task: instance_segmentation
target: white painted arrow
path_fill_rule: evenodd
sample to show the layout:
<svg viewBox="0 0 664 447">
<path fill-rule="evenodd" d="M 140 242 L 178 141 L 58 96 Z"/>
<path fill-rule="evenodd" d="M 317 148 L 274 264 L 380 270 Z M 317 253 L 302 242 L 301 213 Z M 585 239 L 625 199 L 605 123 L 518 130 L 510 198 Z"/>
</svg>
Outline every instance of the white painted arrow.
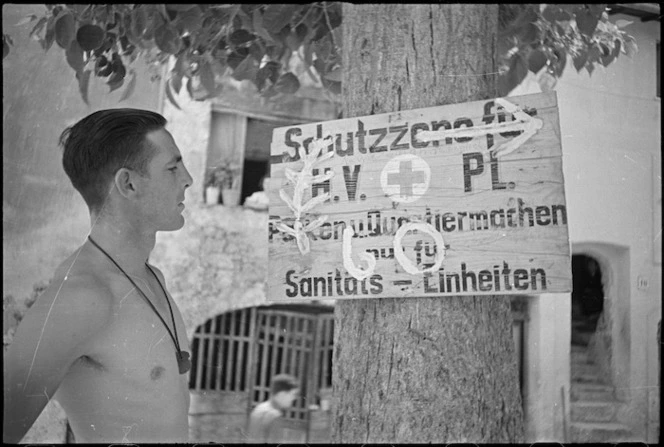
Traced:
<svg viewBox="0 0 664 447">
<path fill-rule="evenodd" d="M 502 98 L 496 98 L 495 102 L 518 119 L 508 123 L 497 123 L 468 128 L 463 128 L 429 131 L 422 130 L 417 132 L 416 139 L 422 142 L 437 141 L 452 137 L 456 138 L 469 137 L 478 137 L 486 135 L 514 131 L 523 131 L 520 135 L 508 141 L 497 147 L 491 149 L 495 157 L 504 156 L 514 151 L 534 135 L 543 127 L 543 121 L 537 118 L 532 117 L 523 111 L 516 105 Z"/>
</svg>

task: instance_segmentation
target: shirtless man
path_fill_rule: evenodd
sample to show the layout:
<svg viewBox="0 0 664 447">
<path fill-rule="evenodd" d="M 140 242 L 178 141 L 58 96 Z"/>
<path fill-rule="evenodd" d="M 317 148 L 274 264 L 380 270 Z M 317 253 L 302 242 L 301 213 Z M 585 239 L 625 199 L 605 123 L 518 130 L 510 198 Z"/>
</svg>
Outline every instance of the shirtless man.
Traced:
<svg viewBox="0 0 664 447">
<path fill-rule="evenodd" d="M 77 442 L 94 443 L 187 442 L 189 397 L 187 378 L 189 345 L 180 312 L 166 291 L 163 273 L 146 263 L 155 244 L 156 231 L 178 231 L 184 224 L 182 213 L 185 190 L 194 182 L 182 161 L 181 154 L 170 133 L 164 129 L 165 119 L 157 113 L 133 109 L 113 109 L 95 112 L 63 132 L 60 141 L 64 149 L 63 164 L 66 173 L 89 207 L 92 222 L 89 238 L 59 266 L 51 283 L 26 314 L 4 359 L 4 404 L 3 441 L 10 443 L 19 443 L 50 399 L 55 398 L 65 411 Z"/>
</svg>

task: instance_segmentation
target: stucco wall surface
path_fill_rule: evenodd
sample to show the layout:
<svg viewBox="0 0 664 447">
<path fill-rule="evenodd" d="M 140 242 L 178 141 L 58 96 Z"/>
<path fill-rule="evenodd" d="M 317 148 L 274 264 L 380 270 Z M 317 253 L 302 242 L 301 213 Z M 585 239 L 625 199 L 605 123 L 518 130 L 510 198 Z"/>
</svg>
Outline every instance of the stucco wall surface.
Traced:
<svg viewBox="0 0 664 447">
<path fill-rule="evenodd" d="M 586 70 L 576 73 L 570 58 L 564 74 L 555 87 L 558 98 L 563 156 L 563 164 L 571 246 L 574 254 L 588 254 L 598 259 L 602 270 L 605 293 L 604 333 L 596 340 L 596 345 L 612 346 L 611 358 L 606 359 L 618 398 L 626 400 L 628 404 L 619 416 L 622 421 L 630 424 L 639 440 L 654 442 L 658 433 L 659 395 L 659 362 L 656 337 L 657 325 L 661 318 L 661 99 L 656 97 L 656 44 L 660 38 L 660 22 L 642 22 L 632 16 L 616 15 L 611 18 L 633 21 L 625 30 L 636 38 L 639 52 L 630 58 L 623 54 L 607 68 L 599 66 L 590 76 Z M 560 322 L 570 319 L 567 308 L 561 308 L 538 320 L 545 326 L 536 330 L 543 334 L 551 326 L 557 343 L 570 343 Z M 531 79 L 512 94 L 537 93 L 540 87 Z M 538 424 L 552 427 L 550 413 L 540 411 Z M 557 381 L 560 376 L 557 366 L 545 374 L 544 381 Z M 558 431 L 555 439 L 562 440 L 562 433 Z"/>
<path fill-rule="evenodd" d="M 615 317 L 613 322 L 612 341 L 615 347 L 614 378 L 630 403 L 630 410 L 625 418 L 646 441 L 649 393 L 656 392 L 657 362 L 655 355 L 657 322 L 661 319 L 661 262 L 655 263 L 656 250 L 661 250 L 661 227 L 655 228 L 655 213 L 661 213 L 661 169 L 658 177 L 656 170 L 661 164 L 661 99 L 656 98 L 656 43 L 660 36 L 660 22 L 641 23 L 637 18 L 626 30 L 636 38 L 640 51 L 630 59 L 623 55 L 612 65 L 605 69 L 599 68 L 590 77 L 585 71 L 577 75 L 568 68 L 557 87 L 560 106 L 565 180 L 572 245 L 589 242 L 629 247 L 629 269 L 627 293 L 612 297 Z M 644 289 L 638 286 L 639 277 L 648 279 L 649 287 Z"/>
</svg>

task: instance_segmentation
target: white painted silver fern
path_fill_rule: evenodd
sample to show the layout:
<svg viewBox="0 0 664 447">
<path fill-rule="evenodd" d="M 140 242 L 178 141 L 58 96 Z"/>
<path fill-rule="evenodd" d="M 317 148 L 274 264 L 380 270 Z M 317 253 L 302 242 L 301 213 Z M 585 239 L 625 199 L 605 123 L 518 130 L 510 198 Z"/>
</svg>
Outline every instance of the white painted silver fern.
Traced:
<svg viewBox="0 0 664 447">
<path fill-rule="evenodd" d="M 299 157 L 305 163 L 299 172 L 289 168 L 285 169 L 285 175 L 294 186 L 293 197 L 289 197 L 283 187 L 279 191 L 280 197 L 294 213 L 295 221 L 292 227 L 280 222 L 274 224 L 278 230 L 294 236 L 301 254 L 307 254 L 310 250 L 310 240 L 306 233 L 318 228 L 328 219 L 327 215 L 320 216 L 305 225 L 301 222 L 303 215 L 330 198 L 327 192 L 312 198 L 303 204 L 305 191 L 313 185 L 327 181 L 335 175 L 333 171 L 318 175 L 313 175 L 313 167 L 334 156 L 334 151 L 330 151 L 320 156 L 321 150 L 332 142 L 331 134 L 324 138 L 313 140 L 309 146 L 308 155 L 302 145 L 298 149 Z"/>
</svg>

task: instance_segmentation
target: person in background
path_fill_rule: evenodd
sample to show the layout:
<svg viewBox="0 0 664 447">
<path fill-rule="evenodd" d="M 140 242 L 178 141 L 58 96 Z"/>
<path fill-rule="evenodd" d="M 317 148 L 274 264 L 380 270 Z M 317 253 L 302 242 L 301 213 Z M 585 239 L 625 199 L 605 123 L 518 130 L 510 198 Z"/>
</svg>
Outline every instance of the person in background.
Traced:
<svg viewBox="0 0 664 447">
<path fill-rule="evenodd" d="M 270 395 L 269 399 L 257 405 L 250 414 L 248 430 L 248 434 L 249 442 L 264 443 L 273 443 L 286 441 L 281 423 L 285 411 L 292 406 L 294 401 L 299 395 L 300 388 L 296 378 L 287 374 L 280 374 L 273 377 L 271 383 Z"/>
</svg>

